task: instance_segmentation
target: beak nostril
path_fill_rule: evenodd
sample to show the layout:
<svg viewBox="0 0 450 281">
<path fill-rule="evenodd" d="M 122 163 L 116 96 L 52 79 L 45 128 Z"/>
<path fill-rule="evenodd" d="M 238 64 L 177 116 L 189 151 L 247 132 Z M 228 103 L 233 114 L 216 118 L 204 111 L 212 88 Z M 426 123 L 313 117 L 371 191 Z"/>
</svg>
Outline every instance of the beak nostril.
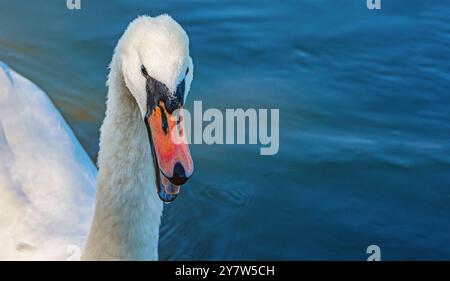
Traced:
<svg viewBox="0 0 450 281">
<path fill-rule="evenodd" d="M 174 167 L 173 174 L 173 176 L 170 180 L 171 183 L 180 186 L 178 185 L 183 185 L 188 179 L 188 177 L 186 175 L 184 167 L 180 164 L 182 163 L 177 162 Z"/>
</svg>

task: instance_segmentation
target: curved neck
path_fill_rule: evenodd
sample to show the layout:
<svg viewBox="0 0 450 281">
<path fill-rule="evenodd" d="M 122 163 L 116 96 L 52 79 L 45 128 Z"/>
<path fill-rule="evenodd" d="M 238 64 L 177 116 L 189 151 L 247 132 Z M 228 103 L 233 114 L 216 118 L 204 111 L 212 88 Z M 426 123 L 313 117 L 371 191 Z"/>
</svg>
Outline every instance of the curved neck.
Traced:
<svg viewBox="0 0 450 281">
<path fill-rule="evenodd" d="M 159 229 L 162 211 L 162 203 L 159 199 L 156 192 L 153 162 L 146 128 L 136 102 L 124 84 L 123 79 L 117 67 L 117 59 L 113 58 L 108 83 L 109 84 L 106 116 L 101 128 L 100 145 L 98 160 L 99 171 L 97 181 L 96 208 L 89 236 L 83 254 L 82 258 L 86 260 L 157 260 Z"/>
</svg>

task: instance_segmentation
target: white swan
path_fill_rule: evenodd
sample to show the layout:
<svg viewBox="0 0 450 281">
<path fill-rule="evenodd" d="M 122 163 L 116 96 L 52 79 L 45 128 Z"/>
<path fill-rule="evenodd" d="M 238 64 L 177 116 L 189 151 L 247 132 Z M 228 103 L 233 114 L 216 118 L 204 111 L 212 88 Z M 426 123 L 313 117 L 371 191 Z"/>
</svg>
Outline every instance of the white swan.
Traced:
<svg viewBox="0 0 450 281">
<path fill-rule="evenodd" d="M 182 132 L 182 117 L 173 118 L 173 110 L 181 108 L 188 93 L 193 76 L 193 64 L 189 52 L 189 41 L 185 32 L 168 14 L 155 17 L 139 17 L 131 23 L 119 41 L 114 53 L 110 67 L 106 116 L 101 129 L 98 176 L 95 167 L 64 120 L 42 90 L 3 64 L 0 66 L 0 260 L 63 260 L 74 254 L 72 249 L 83 249 L 81 258 L 88 260 L 157 260 L 160 218 L 162 213 L 162 201 L 172 201 L 176 196 L 180 187 L 193 173 L 193 164 L 187 144 L 172 142 L 171 132 Z"/>
</svg>

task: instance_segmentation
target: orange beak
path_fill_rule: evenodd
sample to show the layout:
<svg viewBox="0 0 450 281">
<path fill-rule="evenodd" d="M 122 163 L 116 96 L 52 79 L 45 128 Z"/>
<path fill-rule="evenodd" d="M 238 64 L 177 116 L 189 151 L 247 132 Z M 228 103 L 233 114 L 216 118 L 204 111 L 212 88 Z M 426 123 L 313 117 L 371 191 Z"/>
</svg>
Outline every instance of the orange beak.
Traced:
<svg viewBox="0 0 450 281">
<path fill-rule="evenodd" d="M 184 131 L 184 124 L 181 104 L 179 107 L 179 112 L 177 118 L 167 111 L 165 105 L 161 100 L 145 118 L 149 135 L 155 167 L 155 171 L 158 190 L 158 194 L 161 200 L 165 202 L 170 202 L 175 199 L 180 190 L 180 186 L 184 184 L 192 176 L 194 169 L 193 160 L 192 160 Z"/>
</svg>

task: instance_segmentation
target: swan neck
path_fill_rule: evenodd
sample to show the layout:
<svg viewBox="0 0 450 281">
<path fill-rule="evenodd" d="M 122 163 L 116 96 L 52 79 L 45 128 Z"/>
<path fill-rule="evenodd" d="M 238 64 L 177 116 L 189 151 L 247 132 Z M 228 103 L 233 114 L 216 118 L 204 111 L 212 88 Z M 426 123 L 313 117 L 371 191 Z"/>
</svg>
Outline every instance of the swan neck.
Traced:
<svg viewBox="0 0 450 281">
<path fill-rule="evenodd" d="M 108 83 L 108 96 L 106 114 L 101 130 L 100 143 L 100 149 L 98 159 L 99 172 L 97 182 L 96 209 L 87 243 L 83 255 L 83 259 L 92 260 L 100 259 L 105 260 L 155 260 L 159 257 L 157 253 L 159 234 L 159 229 L 162 211 L 162 203 L 159 199 L 156 192 L 153 162 L 146 128 L 135 100 L 128 90 L 113 58 Z"/>
</svg>

